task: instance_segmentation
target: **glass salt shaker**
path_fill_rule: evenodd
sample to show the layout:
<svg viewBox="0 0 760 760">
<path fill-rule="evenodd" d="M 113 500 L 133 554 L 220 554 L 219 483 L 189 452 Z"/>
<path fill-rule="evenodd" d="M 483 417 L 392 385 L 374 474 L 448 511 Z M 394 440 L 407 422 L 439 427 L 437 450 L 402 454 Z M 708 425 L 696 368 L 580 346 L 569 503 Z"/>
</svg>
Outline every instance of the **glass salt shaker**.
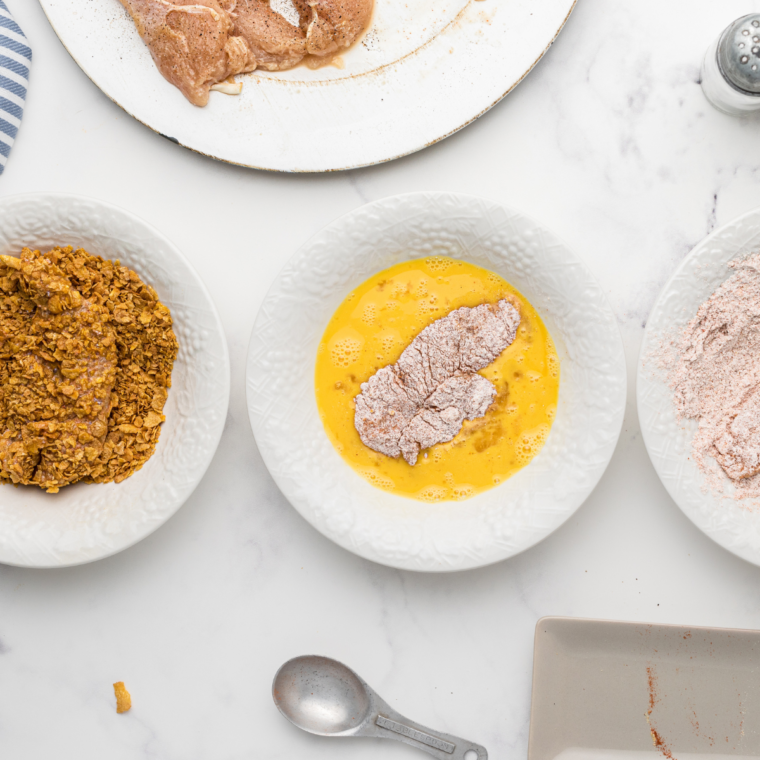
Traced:
<svg viewBox="0 0 760 760">
<path fill-rule="evenodd" d="M 730 115 L 741 115 L 760 110 L 760 14 L 756 13 L 741 17 L 728 26 L 708 50 L 703 61 L 701 81 L 704 94 L 714 107 Z"/>
</svg>

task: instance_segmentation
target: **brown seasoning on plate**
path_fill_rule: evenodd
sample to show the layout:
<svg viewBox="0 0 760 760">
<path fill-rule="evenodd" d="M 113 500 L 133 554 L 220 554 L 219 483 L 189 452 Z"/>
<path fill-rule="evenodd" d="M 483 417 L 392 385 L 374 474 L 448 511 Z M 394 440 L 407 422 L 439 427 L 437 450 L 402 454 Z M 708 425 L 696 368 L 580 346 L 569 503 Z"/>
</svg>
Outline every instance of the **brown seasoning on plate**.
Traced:
<svg viewBox="0 0 760 760">
<path fill-rule="evenodd" d="M 649 708 L 646 714 L 646 718 L 650 731 L 654 747 L 665 757 L 669 760 L 676 760 L 673 755 L 669 747 L 655 727 L 652 725 L 651 718 L 654 708 L 660 699 L 657 689 L 658 680 L 655 670 L 653 666 L 647 666 L 646 670 L 649 694 Z"/>
</svg>

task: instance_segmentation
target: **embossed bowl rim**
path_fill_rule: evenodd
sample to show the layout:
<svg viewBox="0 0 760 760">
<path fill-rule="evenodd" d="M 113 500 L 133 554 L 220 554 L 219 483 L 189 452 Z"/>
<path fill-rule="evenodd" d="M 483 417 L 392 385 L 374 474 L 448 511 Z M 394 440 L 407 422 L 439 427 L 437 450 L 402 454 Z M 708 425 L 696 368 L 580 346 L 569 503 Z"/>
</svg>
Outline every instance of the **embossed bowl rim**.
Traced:
<svg viewBox="0 0 760 760">
<path fill-rule="evenodd" d="M 706 485 L 703 492 L 704 478 L 691 458 L 691 443 L 698 424 L 694 421 L 676 421 L 672 393 L 660 374 L 646 362 L 660 336 L 664 334 L 663 322 L 680 326 L 688 323 L 715 289 L 735 273 L 726 265 L 731 261 L 757 252 L 760 247 L 760 207 L 743 214 L 715 230 L 698 243 L 681 262 L 658 294 L 647 320 L 638 360 L 636 393 L 638 414 L 644 442 L 651 461 L 662 483 L 681 511 L 708 537 L 733 554 L 760 567 L 760 511 L 755 511 L 712 493 Z M 684 285 L 692 288 L 690 296 L 685 301 L 687 290 Z"/>
<path fill-rule="evenodd" d="M 444 572 L 477 567 L 500 561 L 533 546 L 565 522 L 591 493 L 609 463 L 622 427 L 626 393 L 625 357 L 617 321 L 601 289 L 586 266 L 565 245 L 535 221 L 503 205 L 469 195 L 425 192 L 389 197 L 361 207 L 337 219 L 305 243 L 283 268 L 263 301 L 252 332 L 247 364 L 247 399 L 251 424 L 264 462 L 286 498 L 319 532 L 350 551 L 382 564 L 409 570 Z M 369 276 L 403 259 L 430 255 L 432 251 L 409 253 L 409 237 L 419 233 L 423 250 L 432 225 L 450 232 L 451 251 L 434 250 L 476 262 L 485 237 L 470 245 L 459 240 L 473 224 L 487 236 L 501 230 L 515 244 L 524 243 L 526 263 L 544 261 L 545 269 L 523 269 L 521 275 L 505 270 L 516 256 L 491 267 L 526 295 L 541 314 L 557 344 L 562 364 L 560 407 L 547 442 L 533 462 L 499 486 L 463 502 L 444 502 L 431 505 L 382 492 L 358 476 L 331 446 L 317 414 L 313 384 L 315 351 L 329 318 L 346 295 Z M 573 359 L 554 318 L 582 320 L 588 341 L 572 340 Z M 545 292 L 525 285 L 532 278 L 548 280 Z M 565 430 L 568 420 L 577 420 L 577 441 Z M 569 457 L 566 468 L 557 458 L 560 448 Z M 319 292 L 319 282 L 328 282 L 328 291 Z M 285 398 L 287 388 L 294 398 Z"/>
<path fill-rule="evenodd" d="M 102 239 L 104 248 L 89 251 L 110 259 L 108 241 L 118 241 L 136 251 L 151 251 L 150 260 L 163 282 L 152 281 L 149 272 L 140 274 L 157 290 L 160 300 L 170 306 L 177 331 L 187 325 L 196 344 L 196 363 L 186 363 L 180 339 L 180 354 L 175 364 L 166 409 L 167 418 L 154 456 L 137 472 L 120 484 L 72 485 L 53 496 L 32 487 L 0 486 L 0 563 L 23 567 L 40 568 L 68 567 L 103 559 L 132 546 L 158 529 L 181 507 L 204 476 L 220 441 L 229 402 L 230 374 L 228 350 L 222 324 L 208 290 L 187 257 L 156 228 L 126 209 L 94 198 L 59 192 L 38 192 L 0 198 L 0 252 L 18 252 L 20 243 L 40 248 L 56 244 L 88 247 L 88 241 Z M 12 230 L 2 220 L 27 211 L 39 213 L 46 204 L 54 211 L 38 221 L 32 220 L 33 230 L 28 233 Z M 181 431 L 192 424 L 195 447 L 192 461 L 183 462 L 180 455 L 188 442 L 176 439 L 175 430 Z M 183 382 L 189 388 L 204 392 L 202 409 L 193 394 L 183 400 L 183 410 L 176 409 Z M 200 362 L 213 363 L 214 370 L 204 382 Z M 55 232 L 45 231 L 54 212 L 60 214 Z M 89 225 L 88 230 L 66 228 L 84 218 Z M 183 316 L 184 307 L 193 312 L 192 319 Z M 120 255 L 123 263 L 129 265 L 129 256 Z M 12 243 L 8 235 L 21 235 Z M 169 291 L 167 283 L 178 292 Z"/>
</svg>

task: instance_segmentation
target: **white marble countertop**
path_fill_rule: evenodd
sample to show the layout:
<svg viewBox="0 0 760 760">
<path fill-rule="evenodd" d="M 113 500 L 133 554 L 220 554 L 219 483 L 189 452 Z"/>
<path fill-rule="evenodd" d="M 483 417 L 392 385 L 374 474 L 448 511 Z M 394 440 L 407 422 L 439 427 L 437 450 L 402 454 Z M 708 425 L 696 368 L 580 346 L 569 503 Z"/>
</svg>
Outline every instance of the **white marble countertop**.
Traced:
<svg viewBox="0 0 760 760">
<path fill-rule="evenodd" d="M 282 176 L 216 163 L 171 144 L 134 121 L 97 90 L 69 57 L 34 0 L 7 0 L 35 49 L 31 88 L 22 128 L 0 184 L 0 195 L 52 189 L 95 196 L 130 209 L 159 228 L 182 249 L 203 276 L 221 313 L 232 358 L 232 397 L 227 425 L 218 453 L 200 487 L 176 516 L 147 540 L 113 558 L 73 569 L 40 572 L 0 566 L 0 756 L 5 758 L 213 760 L 421 758 L 414 749 L 368 741 L 319 739 L 300 732 L 278 716 L 269 688 L 278 664 L 300 653 L 323 653 L 352 665 L 393 707 L 422 723 L 483 743 L 494 760 L 527 756 L 533 635 L 536 620 L 547 614 L 735 627 L 760 628 L 760 570 L 721 550 L 692 526 L 662 488 L 644 450 L 634 405 L 634 372 L 643 326 L 658 291 L 681 258 L 711 229 L 760 204 L 760 120 L 725 117 L 708 106 L 698 85 L 701 56 L 719 31 L 737 16 L 760 9 L 760 0 L 692 0 L 688 2 L 582 0 L 553 48 L 519 89 L 476 123 L 431 149 L 377 168 L 324 176 Z M 608 294 L 626 342 L 630 381 L 628 413 L 614 460 L 591 498 L 562 529 L 526 554 L 482 570 L 435 576 L 394 571 L 359 559 L 325 540 L 286 503 L 264 467 L 249 427 L 244 396 L 244 357 L 256 311 L 272 278 L 298 246 L 332 219 L 369 200 L 402 192 L 443 189 L 481 195 L 510 204 L 543 221 L 587 260 Z M 132 712 L 116 716 L 111 683 L 123 679 L 134 696 Z"/>
</svg>

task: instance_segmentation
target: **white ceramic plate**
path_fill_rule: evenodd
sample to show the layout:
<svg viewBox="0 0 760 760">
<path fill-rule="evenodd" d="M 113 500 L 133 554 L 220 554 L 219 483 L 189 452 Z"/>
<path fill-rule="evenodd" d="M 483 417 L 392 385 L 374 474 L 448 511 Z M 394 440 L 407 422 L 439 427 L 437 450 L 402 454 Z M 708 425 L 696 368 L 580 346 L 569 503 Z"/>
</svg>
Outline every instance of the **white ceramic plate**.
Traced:
<svg viewBox="0 0 760 760">
<path fill-rule="evenodd" d="M 754 727 L 760 714 L 760 631 L 549 617 L 540 619 L 536 625 L 528 760 L 749 760 L 760 756 L 760 734 Z"/>
<path fill-rule="evenodd" d="M 31 567 L 63 567 L 101 559 L 129 547 L 154 531 L 178 510 L 202 478 L 216 450 L 225 423 L 229 394 L 229 361 L 225 337 L 216 309 L 201 279 L 179 250 L 154 228 L 127 211 L 93 199 L 60 194 L 35 194 L 4 198 L 0 202 L 0 253 L 17 255 L 23 246 L 45 250 L 61 244 L 82 247 L 107 259 L 119 259 L 155 288 L 162 302 L 170 308 L 179 345 L 159 443 L 153 456 L 140 470 L 120 484 L 71 485 L 52 495 L 33 487 L 0 486 L 0 563 Z"/>
<path fill-rule="evenodd" d="M 760 565 L 760 511 L 717 496 L 705 486 L 705 480 L 691 457 L 692 442 L 698 423 L 692 420 L 677 421 L 671 392 L 664 379 L 647 360 L 662 338 L 684 327 L 695 315 L 699 307 L 734 272 L 726 265 L 731 261 L 757 251 L 760 247 L 760 208 L 716 230 L 696 246 L 681 264 L 661 292 L 648 319 L 639 360 L 637 387 L 638 414 L 645 444 L 658 475 L 673 499 L 694 524 L 721 546 L 756 565 Z"/>
<path fill-rule="evenodd" d="M 145 125 L 184 146 L 222 160 L 256 168 L 293 172 L 342 170 L 387 161 L 421 149 L 452 134 L 488 110 L 521 81 L 554 41 L 577 0 L 377 0 L 371 31 L 343 56 L 345 69 L 327 67 L 313 72 L 304 67 L 278 73 L 257 72 L 244 76 L 243 95 L 233 97 L 214 92 L 206 109 L 195 108 L 159 74 L 126 11 L 117 0 L 40 0 L 43 8 L 63 44 L 92 81 L 109 97 Z"/>
<path fill-rule="evenodd" d="M 420 193 L 393 197 L 364 206 L 331 224 L 298 251 L 275 281 L 262 306 L 252 333 L 247 366 L 247 395 L 250 419 L 260 452 L 275 481 L 294 507 L 323 534 L 348 550 L 382 564 L 418 571 L 450 571 L 486 565 L 519 553 L 549 535 L 575 511 L 593 490 L 611 458 L 622 424 L 626 390 L 625 360 L 618 326 L 600 288 L 584 264 L 546 229 L 515 211 L 480 198 L 443 193 Z M 401 261 L 436 254 L 460 258 L 498 273 L 523 293 L 537 309 L 555 341 L 562 362 L 558 412 L 546 444 L 530 464 L 501 485 L 465 501 L 429 504 L 391 494 L 373 487 L 346 464 L 330 443 L 317 412 L 313 380 L 317 348 L 327 323 L 346 295 L 370 276 Z"/>
</svg>

